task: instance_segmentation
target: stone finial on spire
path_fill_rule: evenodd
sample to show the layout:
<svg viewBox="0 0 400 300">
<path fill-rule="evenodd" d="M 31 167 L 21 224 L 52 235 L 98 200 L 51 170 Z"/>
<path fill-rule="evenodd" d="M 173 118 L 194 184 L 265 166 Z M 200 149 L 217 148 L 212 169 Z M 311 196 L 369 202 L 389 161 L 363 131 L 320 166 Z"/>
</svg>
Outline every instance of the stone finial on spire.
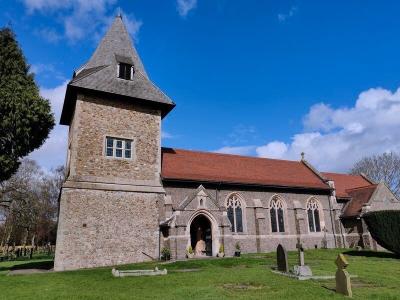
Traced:
<svg viewBox="0 0 400 300">
<path fill-rule="evenodd" d="M 302 161 L 305 160 L 305 153 L 303 152 L 301 152 L 301 159 Z"/>
<path fill-rule="evenodd" d="M 116 17 L 118 17 L 122 19 L 122 11 L 120 7 L 117 8 L 117 13 Z"/>
</svg>

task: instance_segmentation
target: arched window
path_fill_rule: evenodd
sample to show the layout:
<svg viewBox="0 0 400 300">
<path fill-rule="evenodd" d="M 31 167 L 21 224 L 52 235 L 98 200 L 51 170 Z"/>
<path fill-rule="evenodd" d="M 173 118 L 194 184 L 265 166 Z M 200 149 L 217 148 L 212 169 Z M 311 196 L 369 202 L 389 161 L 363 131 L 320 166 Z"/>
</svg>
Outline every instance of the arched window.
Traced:
<svg viewBox="0 0 400 300">
<path fill-rule="evenodd" d="M 243 232 L 243 220 L 242 203 L 239 196 L 236 194 L 231 194 L 227 200 L 226 205 L 228 218 L 231 224 L 231 228 L 232 232 Z"/>
<path fill-rule="evenodd" d="M 308 201 L 307 206 L 307 210 L 309 226 L 309 231 L 312 232 L 321 232 L 320 217 L 320 206 L 317 200 L 313 198 Z"/>
<path fill-rule="evenodd" d="M 285 232 L 284 221 L 284 205 L 282 200 L 278 197 L 274 197 L 270 202 L 270 210 L 271 224 L 272 232 Z"/>
</svg>

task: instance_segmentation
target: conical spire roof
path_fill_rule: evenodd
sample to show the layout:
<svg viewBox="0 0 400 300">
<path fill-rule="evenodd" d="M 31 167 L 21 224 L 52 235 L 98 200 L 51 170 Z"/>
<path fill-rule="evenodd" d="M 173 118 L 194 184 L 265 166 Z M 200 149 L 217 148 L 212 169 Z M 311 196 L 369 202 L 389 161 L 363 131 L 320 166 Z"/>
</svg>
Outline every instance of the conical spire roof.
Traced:
<svg viewBox="0 0 400 300">
<path fill-rule="evenodd" d="M 134 67 L 136 72 L 140 72 L 147 78 L 146 72 L 138 54 L 132 43 L 130 36 L 126 29 L 121 16 L 117 16 L 90 59 L 85 66 L 85 68 L 91 68 L 106 65 L 112 65 L 116 63 L 118 58 L 124 58 L 130 60 Z"/>
<path fill-rule="evenodd" d="M 127 99 L 136 100 L 153 105 L 159 104 L 164 116 L 175 106 L 172 100 L 167 96 L 149 79 L 139 56 L 126 29 L 121 16 L 117 16 L 95 51 L 87 63 L 74 72 L 74 76 L 68 85 L 60 122 L 62 124 L 68 125 L 70 121 L 76 99 L 76 90 L 82 90 L 100 92 L 121 96 Z M 134 69 L 133 79 L 127 80 L 118 78 L 118 63 L 127 63 L 132 65 Z"/>
</svg>

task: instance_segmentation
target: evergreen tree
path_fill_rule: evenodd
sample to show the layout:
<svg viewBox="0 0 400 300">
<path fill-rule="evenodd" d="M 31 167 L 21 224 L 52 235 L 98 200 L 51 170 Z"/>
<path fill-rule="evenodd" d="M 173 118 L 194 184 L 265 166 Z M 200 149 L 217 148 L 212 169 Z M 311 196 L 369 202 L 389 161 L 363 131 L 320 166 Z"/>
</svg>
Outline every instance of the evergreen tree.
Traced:
<svg viewBox="0 0 400 300">
<path fill-rule="evenodd" d="M 35 83 L 33 74 L 29 73 L 29 66 L 26 62 L 23 53 L 16 40 L 15 35 L 10 28 L 4 28 L 0 30 L 0 182 L 10 178 L 17 170 L 20 163 L 20 159 L 28 154 L 35 149 L 41 146 L 54 126 L 54 117 L 51 111 L 49 101 L 43 98 L 39 94 L 39 90 Z"/>
</svg>

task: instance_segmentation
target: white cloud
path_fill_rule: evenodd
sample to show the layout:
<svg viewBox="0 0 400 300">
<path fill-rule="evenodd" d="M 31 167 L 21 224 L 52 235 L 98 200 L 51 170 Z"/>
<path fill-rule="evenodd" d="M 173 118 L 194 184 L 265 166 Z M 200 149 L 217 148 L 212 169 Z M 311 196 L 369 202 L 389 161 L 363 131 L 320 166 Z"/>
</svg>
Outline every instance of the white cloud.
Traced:
<svg viewBox="0 0 400 300">
<path fill-rule="evenodd" d="M 50 100 L 52 110 L 55 116 L 55 120 L 56 124 L 45 143 L 38 149 L 32 152 L 29 157 L 37 161 L 39 165 L 48 170 L 54 167 L 65 164 L 67 144 L 68 127 L 59 125 L 58 123 L 60 118 L 67 82 L 67 81 L 52 89 L 42 88 L 40 90 L 40 94 L 45 98 Z"/>
<path fill-rule="evenodd" d="M 261 146 L 256 148 L 256 152 L 258 156 L 264 157 L 275 158 L 281 158 L 285 152 L 286 152 L 288 147 L 285 143 L 277 141 L 274 141 L 267 144 L 268 145 Z"/>
<path fill-rule="evenodd" d="M 315 129 L 328 130 L 332 129 L 333 124 L 330 122 L 330 118 L 333 114 L 334 112 L 330 107 L 330 106 L 323 103 L 320 103 L 313 106 L 308 114 L 304 117 L 303 121 L 304 125 L 306 128 L 311 130 Z"/>
<path fill-rule="evenodd" d="M 64 1 L 56 0 L 24 0 L 23 2 L 27 8 L 29 13 L 33 13 L 36 11 L 40 11 L 46 9 L 56 9 L 65 8 L 71 5 L 71 1 L 69 0 L 62 0 Z"/>
<path fill-rule="evenodd" d="M 281 141 L 274 141 L 262 146 L 257 147 L 256 151 L 259 156 L 299 160 L 301 152 L 305 152 L 306 158 L 320 170 L 347 171 L 356 161 L 365 156 L 390 151 L 400 151 L 400 88 L 394 92 L 380 88 L 374 88 L 361 93 L 355 103 L 354 107 L 334 109 L 323 103 L 317 104 L 311 107 L 309 112 L 304 119 L 304 127 L 305 131 L 294 135 L 290 143 L 285 143 Z"/>
<path fill-rule="evenodd" d="M 85 38 L 97 38 L 99 35 L 99 31 L 105 31 L 105 26 L 109 25 L 115 16 L 117 11 L 115 5 L 117 0 L 29 0 L 23 0 L 28 13 L 32 14 L 37 13 L 45 14 L 48 16 L 53 16 L 62 23 L 64 30 L 63 34 L 57 32 L 53 29 L 45 28 L 37 31 L 37 35 L 41 36 L 48 41 L 53 43 L 59 41 L 62 36 L 66 37 L 70 42 L 76 42 Z M 141 20 L 137 20 L 132 14 L 123 15 L 127 29 L 131 35 L 135 38 L 142 24 Z"/>
<path fill-rule="evenodd" d="M 223 147 L 212 152 L 229 154 L 244 155 L 249 155 L 253 154 L 255 149 L 256 149 L 256 146 L 227 146 Z"/>
<path fill-rule="evenodd" d="M 288 19 L 292 17 L 297 13 L 298 9 L 296 6 L 292 6 L 288 12 L 286 13 L 280 13 L 278 14 L 278 18 L 279 22 L 284 22 Z"/>
<path fill-rule="evenodd" d="M 234 126 L 231 132 L 228 134 L 226 139 L 221 142 L 224 146 L 216 150 L 213 150 L 213 152 L 220 153 L 232 154 L 241 155 L 255 155 L 255 151 L 257 146 L 250 145 L 257 140 L 258 135 L 257 131 L 255 127 L 251 125 L 237 124 L 239 125 Z"/>
<path fill-rule="evenodd" d="M 103 36 L 111 25 L 115 18 L 115 15 L 120 14 L 123 16 L 123 20 L 127 30 L 134 40 L 138 41 L 138 34 L 143 23 L 141 20 L 136 19 L 136 17 L 132 14 L 125 13 L 119 6 L 115 11 L 115 14 L 111 14 L 103 19 L 103 23 L 101 27 L 94 35 L 94 40 L 95 40 L 97 44 L 98 42 Z"/>
<path fill-rule="evenodd" d="M 161 138 L 164 139 L 171 139 L 176 138 L 176 136 L 170 133 L 163 130 L 162 130 L 161 134 Z"/>
<path fill-rule="evenodd" d="M 124 22 L 127 29 L 127 30 L 134 39 L 137 39 L 137 35 L 143 23 L 141 20 L 137 20 L 133 14 L 124 14 Z"/>
<path fill-rule="evenodd" d="M 62 0 L 64 1 L 56 0 L 23 0 L 24 3 L 29 13 L 33 13 L 37 11 L 44 12 L 49 12 L 62 9 L 69 9 L 81 12 L 93 10 L 96 11 L 104 11 L 109 4 L 114 4 L 117 0 Z"/>
<path fill-rule="evenodd" d="M 40 28 L 42 29 L 35 30 L 34 33 L 36 36 L 41 37 L 48 42 L 54 44 L 58 42 L 62 39 L 62 35 L 55 30 L 50 28 Z"/>
<path fill-rule="evenodd" d="M 224 145 L 229 146 L 242 144 L 246 144 L 250 143 L 257 138 L 258 134 L 256 129 L 255 127 L 250 125 L 239 124 L 235 126 L 234 127 L 232 131 L 228 136 L 228 140 L 224 141 Z"/>
<path fill-rule="evenodd" d="M 185 17 L 187 16 L 190 11 L 196 8 L 197 4 L 197 0 L 177 0 L 177 9 L 180 16 Z"/>
<path fill-rule="evenodd" d="M 59 71 L 57 69 L 53 64 L 46 64 L 39 63 L 35 64 L 32 64 L 30 70 L 33 73 L 37 76 L 41 76 L 44 78 L 55 78 L 59 80 L 65 81 L 66 79 L 64 75 Z"/>
</svg>

